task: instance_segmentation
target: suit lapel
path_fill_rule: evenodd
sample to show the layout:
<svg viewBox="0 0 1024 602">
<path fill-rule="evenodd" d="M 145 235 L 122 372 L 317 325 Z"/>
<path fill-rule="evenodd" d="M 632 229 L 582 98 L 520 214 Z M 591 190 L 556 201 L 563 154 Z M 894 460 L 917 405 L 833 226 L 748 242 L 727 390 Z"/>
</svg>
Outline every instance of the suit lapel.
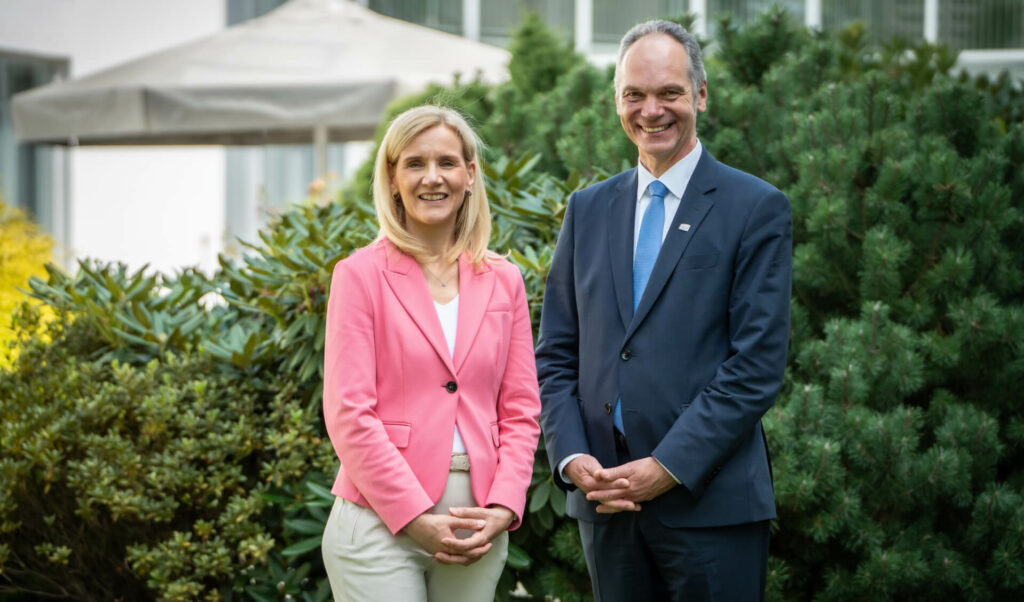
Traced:
<svg viewBox="0 0 1024 602">
<path fill-rule="evenodd" d="M 716 188 L 716 162 L 705 148 L 697 166 L 687 186 L 652 271 L 651 275 L 636 312 L 628 326 L 626 335 L 628 339 L 649 312 L 655 301 L 659 297 L 669 278 L 696 232 L 714 203 L 707 195 Z M 688 230 L 680 229 L 680 224 L 689 224 Z"/>
<path fill-rule="evenodd" d="M 495 274 L 485 262 L 476 268 L 464 253 L 459 260 L 459 299 L 457 332 L 454 350 L 454 359 L 455 375 L 460 370 L 468 355 L 481 324 L 493 290 Z"/>
<path fill-rule="evenodd" d="M 617 304 L 624 329 L 631 323 L 633 311 L 632 307 L 633 251 L 634 229 L 636 205 L 637 171 L 635 167 L 612 192 L 613 197 L 609 206 L 609 214 L 607 223 L 608 233 L 608 247 Z"/>
<path fill-rule="evenodd" d="M 400 251 L 389 242 L 386 244 L 387 266 L 384 272 L 385 279 L 400 303 L 451 373 L 455 374 L 454 368 L 436 310 L 425 279 L 421 270 L 415 260 Z"/>
</svg>

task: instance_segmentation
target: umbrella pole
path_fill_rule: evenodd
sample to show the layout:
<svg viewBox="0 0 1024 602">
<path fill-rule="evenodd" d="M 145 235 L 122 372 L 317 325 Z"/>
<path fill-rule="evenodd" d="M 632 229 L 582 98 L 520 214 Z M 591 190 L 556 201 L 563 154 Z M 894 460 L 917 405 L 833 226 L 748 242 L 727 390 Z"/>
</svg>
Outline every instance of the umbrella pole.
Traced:
<svg viewBox="0 0 1024 602">
<path fill-rule="evenodd" d="M 327 147 L 328 143 L 327 126 L 322 124 L 314 125 L 313 134 L 314 166 L 314 179 L 326 177 L 327 173 Z"/>
</svg>

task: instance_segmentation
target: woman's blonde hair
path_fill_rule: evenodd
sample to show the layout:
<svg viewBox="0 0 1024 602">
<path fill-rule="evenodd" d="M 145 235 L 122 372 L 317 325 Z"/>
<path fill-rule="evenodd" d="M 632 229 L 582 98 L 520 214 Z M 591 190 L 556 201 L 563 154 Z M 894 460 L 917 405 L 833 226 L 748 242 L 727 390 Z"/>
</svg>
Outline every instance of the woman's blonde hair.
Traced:
<svg viewBox="0 0 1024 602">
<path fill-rule="evenodd" d="M 465 251 L 473 263 L 478 264 L 484 260 L 490 235 L 491 222 L 483 175 L 477 158 L 480 142 L 474 131 L 459 113 L 449 108 L 432 105 L 423 105 L 408 110 L 395 117 L 389 126 L 377 152 L 373 180 L 373 194 L 380 230 L 378 238 L 386 238 L 402 251 L 421 261 L 435 258 L 422 242 L 410 234 L 406 227 L 404 207 L 400 198 L 394 198 L 390 190 L 391 174 L 402 151 L 421 133 L 439 125 L 449 127 L 461 140 L 464 161 L 468 170 L 470 163 L 476 163 L 476 175 L 468 196 L 457 213 L 453 245 L 445 260 L 454 261 Z"/>
</svg>

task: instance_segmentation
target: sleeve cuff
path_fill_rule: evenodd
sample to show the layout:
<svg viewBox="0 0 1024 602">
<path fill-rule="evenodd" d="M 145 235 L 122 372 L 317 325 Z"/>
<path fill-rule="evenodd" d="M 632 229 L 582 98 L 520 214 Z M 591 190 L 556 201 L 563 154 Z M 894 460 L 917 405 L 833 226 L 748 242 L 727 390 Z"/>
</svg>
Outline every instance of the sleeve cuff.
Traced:
<svg viewBox="0 0 1024 602">
<path fill-rule="evenodd" d="M 670 475 L 677 485 L 682 485 L 682 482 L 656 457 L 652 456 L 659 465 Z"/>
<path fill-rule="evenodd" d="M 557 468 L 558 475 L 565 484 L 573 485 L 572 481 L 568 478 L 566 476 L 564 471 L 568 464 L 574 459 L 583 455 L 583 453 L 575 453 L 568 456 L 558 463 Z"/>
</svg>

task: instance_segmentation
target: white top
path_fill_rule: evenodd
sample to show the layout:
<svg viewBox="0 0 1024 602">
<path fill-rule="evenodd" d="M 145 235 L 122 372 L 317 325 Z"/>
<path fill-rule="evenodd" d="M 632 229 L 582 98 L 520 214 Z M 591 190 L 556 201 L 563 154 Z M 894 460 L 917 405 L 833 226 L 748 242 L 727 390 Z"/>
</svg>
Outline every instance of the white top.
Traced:
<svg viewBox="0 0 1024 602">
<path fill-rule="evenodd" d="M 637 206 L 635 215 L 634 236 L 634 256 L 639 236 L 643 215 L 652 200 L 648 189 L 649 184 L 656 179 L 660 180 L 669 190 L 664 199 L 665 215 L 662 236 L 663 242 L 669 231 L 686 189 L 702 153 L 702 146 L 698 139 L 695 147 L 685 156 L 668 169 L 660 178 L 656 178 L 642 164 L 638 163 Z"/>
<path fill-rule="evenodd" d="M 459 298 L 457 294 L 454 299 L 446 304 L 441 304 L 436 301 L 434 303 L 449 350 L 449 354 L 453 356 L 457 330 L 458 308 Z M 452 453 L 466 453 L 466 449 L 456 424 L 453 438 Z"/>
</svg>

